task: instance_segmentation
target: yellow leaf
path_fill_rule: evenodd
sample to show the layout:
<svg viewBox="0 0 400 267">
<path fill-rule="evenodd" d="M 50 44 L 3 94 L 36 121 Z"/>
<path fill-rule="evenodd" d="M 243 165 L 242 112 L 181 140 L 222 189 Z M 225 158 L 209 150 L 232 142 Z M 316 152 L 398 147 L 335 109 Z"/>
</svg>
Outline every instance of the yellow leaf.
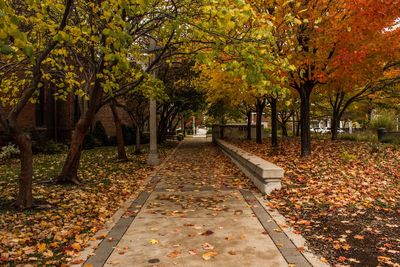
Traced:
<svg viewBox="0 0 400 267">
<path fill-rule="evenodd" d="M 209 260 L 217 255 L 218 255 L 218 253 L 214 251 L 210 251 L 208 252 L 207 252 L 203 254 L 202 253 L 202 258 L 205 260 Z"/>
<path fill-rule="evenodd" d="M 158 240 L 154 239 L 150 239 L 148 242 L 153 245 L 157 244 L 160 242 Z"/>
</svg>

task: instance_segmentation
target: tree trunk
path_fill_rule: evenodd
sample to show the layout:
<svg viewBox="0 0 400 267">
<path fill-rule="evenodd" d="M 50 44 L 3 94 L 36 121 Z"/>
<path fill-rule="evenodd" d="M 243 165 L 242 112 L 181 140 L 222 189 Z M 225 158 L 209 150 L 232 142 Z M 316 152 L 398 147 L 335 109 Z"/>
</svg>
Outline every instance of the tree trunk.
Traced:
<svg viewBox="0 0 400 267">
<path fill-rule="evenodd" d="M 89 128 L 92 124 L 98 109 L 101 105 L 101 102 L 103 94 L 103 90 L 101 86 L 102 81 L 100 79 L 96 79 L 92 92 L 90 96 L 90 100 L 88 108 L 83 117 L 81 117 L 75 127 L 73 134 L 69 151 L 65 162 L 61 172 L 58 177 L 58 181 L 63 183 L 67 183 L 80 184 L 77 174 L 78 169 L 84 140 Z"/>
<path fill-rule="evenodd" d="M 263 111 L 265 107 L 265 100 L 260 101 L 262 100 L 257 99 L 256 108 L 256 143 L 261 144 L 262 144 L 262 119 Z"/>
<path fill-rule="evenodd" d="M 277 134 L 278 126 L 277 107 L 277 99 L 272 97 L 270 100 L 271 108 L 271 128 L 272 126 L 271 133 L 271 141 L 272 147 L 277 147 L 278 145 L 278 132 Z"/>
<path fill-rule="evenodd" d="M 300 136 L 301 129 L 301 125 L 300 118 L 297 122 L 296 131 L 295 136 L 298 137 Z"/>
<path fill-rule="evenodd" d="M 140 154 L 141 152 L 141 133 L 139 125 L 136 125 L 136 139 L 135 150 L 135 154 Z"/>
<path fill-rule="evenodd" d="M 246 115 L 247 115 L 247 140 L 251 140 L 252 138 L 252 126 L 251 122 L 252 118 L 252 112 L 250 111 L 248 111 Z"/>
<path fill-rule="evenodd" d="M 294 112 L 293 111 L 292 120 L 292 135 L 295 136 L 296 136 L 296 127 L 297 129 L 296 124 L 296 120 L 295 122 L 296 117 Z"/>
<path fill-rule="evenodd" d="M 281 124 L 282 134 L 283 136 L 287 137 L 288 135 L 287 129 L 286 122 L 284 122 Z"/>
<path fill-rule="evenodd" d="M 337 140 L 338 130 L 337 132 L 339 121 L 340 119 L 338 114 L 335 113 L 338 113 L 334 111 L 332 115 L 332 119 L 331 132 L 331 140 L 333 141 Z"/>
<path fill-rule="evenodd" d="M 110 107 L 112 111 L 114 122 L 116 130 L 116 135 L 118 151 L 118 160 L 123 161 L 128 161 L 128 157 L 127 157 L 124 143 L 122 127 L 121 121 L 118 114 L 115 101 L 111 101 L 110 103 Z"/>
<path fill-rule="evenodd" d="M 312 90 L 307 90 L 307 88 L 301 88 L 300 92 L 299 90 L 301 100 L 300 107 L 300 113 L 301 135 L 301 156 L 304 157 L 311 155 L 311 143 L 310 122 L 310 91 Z M 305 84 L 304 87 L 306 86 Z"/>
<path fill-rule="evenodd" d="M 29 135 L 25 133 L 18 127 L 16 129 L 12 129 L 12 136 L 15 142 L 20 149 L 20 153 L 21 171 L 19 179 L 19 190 L 17 198 L 15 204 L 17 208 L 24 209 L 30 208 L 33 206 L 32 185 L 33 164 L 32 153 L 32 143 Z"/>
<path fill-rule="evenodd" d="M 186 137 L 185 125 L 185 121 L 183 113 L 181 116 L 181 125 L 182 133 L 183 137 Z"/>
</svg>

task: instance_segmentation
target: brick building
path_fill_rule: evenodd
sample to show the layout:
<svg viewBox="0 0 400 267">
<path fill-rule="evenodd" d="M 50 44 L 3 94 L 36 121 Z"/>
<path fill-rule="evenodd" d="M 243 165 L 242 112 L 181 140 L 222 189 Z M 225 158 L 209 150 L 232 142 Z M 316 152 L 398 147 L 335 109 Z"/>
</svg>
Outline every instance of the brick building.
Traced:
<svg viewBox="0 0 400 267">
<path fill-rule="evenodd" d="M 36 104 L 28 103 L 18 117 L 18 123 L 24 128 L 33 132 L 43 134 L 46 138 L 60 142 L 68 142 L 70 139 L 75 126 L 81 115 L 81 105 L 77 96 L 71 95 L 67 97 L 66 101 L 62 100 L 56 100 L 53 96 L 51 90 L 41 90 L 38 100 Z M 106 130 L 108 136 L 115 136 L 116 134 L 112 113 L 109 106 L 104 106 L 99 111 L 94 122 L 101 121 Z M 133 125 L 128 115 L 122 108 L 117 108 L 122 123 L 126 125 Z M 0 145 L 4 145 L 9 141 L 4 139 L 4 135 L 0 135 Z M 0 132 L 3 130 L 0 124 Z M 5 108 L 6 112 L 10 109 Z"/>
</svg>

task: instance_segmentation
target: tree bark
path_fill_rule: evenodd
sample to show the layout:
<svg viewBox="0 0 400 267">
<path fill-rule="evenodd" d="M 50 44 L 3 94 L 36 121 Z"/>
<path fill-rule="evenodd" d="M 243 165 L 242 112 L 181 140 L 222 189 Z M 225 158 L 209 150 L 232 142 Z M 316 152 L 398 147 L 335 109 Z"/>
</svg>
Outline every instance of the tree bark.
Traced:
<svg viewBox="0 0 400 267">
<path fill-rule="evenodd" d="M 186 137 L 185 125 L 185 121 L 183 113 L 181 116 L 181 128 L 183 137 Z"/>
<path fill-rule="evenodd" d="M 333 141 L 337 140 L 338 133 L 337 128 L 338 130 L 339 120 L 340 122 L 339 114 L 336 114 L 336 112 L 333 112 L 332 117 L 331 134 L 331 140 Z"/>
<path fill-rule="evenodd" d="M 287 129 L 286 122 L 285 122 L 281 124 L 282 134 L 283 136 L 287 137 L 288 135 Z"/>
<path fill-rule="evenodd" d="M 310 96 L 311 90 L 305 87 L 308 85 L 303 85 L 303 89 L 302 87 L 299 91 L 301 100 L 300 107 L 300 113 L 301 135 L 301 156 L 304 157 L 311 155 L 311 143 L 310 120 Z"/>
<path fill-rule="evenodd" d="M 24 209 L 29 208 L 33 206 L 32 185 L 33 164 L 32 153 L 32 144 L 31 139 L 29 135 L 25 133 L 18 127 L 11 129 L 12 137 L 20 150 L 20 158 L 21 170 L 19 180 L 19 190 L 17 198 L 15 204 L 17 208 Z"/>
<path fill-rule="evenodd" d="M 256 143 L 261 144 L 262 144 L 262 117 L 265 106 L 265 100 L 266 99 L 262 100 L 257 99 L 256 106 Z"/>
<path fill-rule="evenodd" d="M 295 136 L 298 137 L 300 136 L 301 130 L 301 124 L 300 119 L 297 121 L 296 130 Z"/>
<path fill-rule="evenodd" d="M 81 184 L 77 176 L 78 166 L 79 168 L 80 159 L 83 147 L 83 143 L 90 126 L 92 125 L 94 119 L 101 102 L 103 94 L 103 90 L 101 86 L 102 81 L 100 79 L 96 79 L 90 98 L 90 100 L 87 111 L 85 113 L 80 119 L 76 125 L 73 134 L 69 151 L 65 162 L 61 172 L 58 178 L 58 182 L 66 183 Z"/>
<path fill-rule="evenodd" d="M 252 110 L 248 111 L 246 115 L 247 117 L 247 140 L 251 140 L 252 138 L 252 126 L 251 122 L 252 118 L 252 113 L 251 111 Z"/>
<path fill-rule="evenodd" d="M 137 123 L 136 128 L 136 139 L 135 150 L 135 154 L 140 154 L 141 152 L 141 134 L 140 127 Z"/>
<path fill-rule="evenodd" d="M 110 107 L 112 112 L 115 126 L 116 130 L 116 135 L 118 151 L 118 160 L 123 161 L 128 161 L 128 157 L 127 157 L 124 143 L 122 127 L 121 121 L 117 111 L 116 104 L 114 100 L 113 99 L 110 103 Z"/>
<path fill-rule="evenodd" d="M 271 111 L 271 128 L 272 126 L 271 133 L 271 143 L 272 147 L 277 147 L 278 145 L 278 126 L 277 103 L 277 99 L 273 97 L 270 99 Z"/>
</svg>

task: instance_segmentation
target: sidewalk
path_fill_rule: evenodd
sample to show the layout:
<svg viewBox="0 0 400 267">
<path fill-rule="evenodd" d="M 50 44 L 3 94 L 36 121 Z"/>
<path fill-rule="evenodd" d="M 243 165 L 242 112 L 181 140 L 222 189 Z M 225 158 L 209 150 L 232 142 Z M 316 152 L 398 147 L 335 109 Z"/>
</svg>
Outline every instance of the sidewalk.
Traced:
<svg viewBox="0 0 400 267">
<path fill-rule="evenodd" d="M 270 236 L 277 226 L 261 206 L 251 192 L 252 185 L 230 161 L 204 137 L 184 141 L 171 158 L 164 165 L 150 183 L 148 190 L 141 194 L 111 231 L 108 238 L 103 241 L 86 264 L 96 266 L 219 266 L 289 266 L 311 266 L 291 244 L 289 239 L 284 239 L 284 234 L 278 238 L 280 243 L 289 244 L 286 253 L 278 247 Z"/>
</svg>

